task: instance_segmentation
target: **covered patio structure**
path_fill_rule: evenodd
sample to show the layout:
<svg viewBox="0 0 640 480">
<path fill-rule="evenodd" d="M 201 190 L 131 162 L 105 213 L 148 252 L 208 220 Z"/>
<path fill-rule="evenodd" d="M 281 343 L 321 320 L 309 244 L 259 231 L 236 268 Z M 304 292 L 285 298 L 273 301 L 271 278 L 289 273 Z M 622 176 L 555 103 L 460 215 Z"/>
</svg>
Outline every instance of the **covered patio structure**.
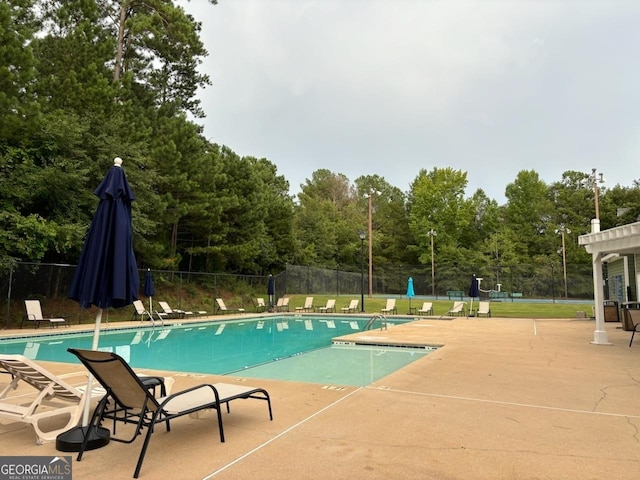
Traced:
<svg viewBox="0 0 640 480">
<path fill-rule="evenodd" d="M 596 327 L 592 344 L 605 345 L 610 345 L 604 325 L 605 318 L 604 313 L 604 296 L 603 261 L 608 255 L 617 254 L 621 255 L 626 254 L 640 255 L 640 222 L 625 225 L 602 231 L 599 230 L 599 220 L 592 220 L 592 233 L 581 235 L 578 239 L 579 245 L 584 246 L 587 252 L 592 254 L 595 312 Z"/>
</svg>

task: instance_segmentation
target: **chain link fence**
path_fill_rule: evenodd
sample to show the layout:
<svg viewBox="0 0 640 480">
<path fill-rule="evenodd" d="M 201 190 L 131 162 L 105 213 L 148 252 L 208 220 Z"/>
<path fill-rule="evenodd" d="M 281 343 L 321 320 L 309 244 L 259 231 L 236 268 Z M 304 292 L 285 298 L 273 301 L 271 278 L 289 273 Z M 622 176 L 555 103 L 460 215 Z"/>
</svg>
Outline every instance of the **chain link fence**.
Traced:
<svg viewBox="0 0 640 480">
<path fill-rule="evenodd" d="M 564 272 L 561 265 L 502 265 L 475 267 L 470 265 L 448 264 L 439 264 L 433 273 L 430 266 L 416 265 L 385 265 L 373 268 L 372 294 L 377 295 L 405 295 L 407 290 L 407 279 L 412 276 L 415 294 L 421 296 L 447 297 L 447 291 L 460 291 L 468 293 L 472 274 L 482 279 L 480 283 L 481 297 L 494 298 L 503 297 L 510 298 L 517 297 L 554 300 L 564 298 L 580 300 L 593 299 L 593 279 L 591 265 L 567 265 L 566 294 Z M 288 265 L 286 269 L 286 292 L 290 294 L 354 295 L 368 292 L 369 278 L 368 269 L 346 271 L 340 268 L 330 269 L 302 266 Z"/>
<path fill-rule="evenodd" d="M 81 309 L 78 304 L 67 297 L 75 269 L 75 265 L 69 265 L 38 263 L 19 263 L 11 266 L 0 267 L 0 291 L 3 297 L 0 303 L 5 328 L 19 325 L 25 312 L 24 299 L 37 299 L 41 301 L 45 315 L 54 316 L 67 315 L 72 323 L 93 322 L 96 314 L 89 309 Z M 232 305 L 250 310 L 255 307 L 256 297 L 266 297 L 268 277 L 259 275 L 239 275 L 219 273 L 200 273 L 175 271 L 151 270 L 156 293 L 154 299 L 167 301 L 173 309 L 204 311 L 214 314 L 216 307 L 214 299 L 220 297 Z M 125 319 L 133 319 L 133 307 L 116 310 L 108 309 L 108 313 L 112 318 Z M 147 300 L 142 293 L 146 270 L 139 270 L 140 286 L 139 298 Z M 282 275 L 276 276 L 276 296 L 285 295 L 284 285 L 278 280 Z"/>
</svg>

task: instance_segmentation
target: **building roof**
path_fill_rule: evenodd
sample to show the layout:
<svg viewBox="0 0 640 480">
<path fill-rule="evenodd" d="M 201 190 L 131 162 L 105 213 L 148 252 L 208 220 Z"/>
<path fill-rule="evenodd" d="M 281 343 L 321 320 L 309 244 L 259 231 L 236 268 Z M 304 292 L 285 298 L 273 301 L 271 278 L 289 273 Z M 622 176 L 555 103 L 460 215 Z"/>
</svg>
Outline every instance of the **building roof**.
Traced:
<svg viewBox="0 0 640 480">
<path fill-rule="evenodd" d="M 634 223 L 620 226 L 602 231 L 582 235 L 578 237 L 578 241 L 579 245 L 584 246 L 587 252 L 592 254 L 597 253 L 607 254 L 610 253 L 633 253 L 640 254 L 640 221 Z"/>
</svg>

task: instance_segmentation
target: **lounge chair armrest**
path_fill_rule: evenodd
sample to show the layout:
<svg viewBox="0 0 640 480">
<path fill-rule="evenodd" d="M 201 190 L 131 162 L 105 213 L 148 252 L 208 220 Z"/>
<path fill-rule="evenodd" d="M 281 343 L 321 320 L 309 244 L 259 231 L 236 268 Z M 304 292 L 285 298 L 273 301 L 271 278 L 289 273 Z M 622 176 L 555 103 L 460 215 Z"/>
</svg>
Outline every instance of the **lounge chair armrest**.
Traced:
<svg viewBox="0 0 640 480">
<path fill-rule="evenodd" d="M 201 384 L 158 399 L 161 409 L 166 409 L 173 412 L 178 411 L 181 413 L 187 413 L 191 411 L 196 411 L 201 409 L 206 405 L 218 405 L 220 400 L 218 393 L 214 386 L 210 384 Z M 193 393 L 194 392 L 201 389 L 210 389 L 213 395 L 210 402 L 181 401 L 180 397 L 184 397 L 191 393 L 192 400 L 194 398 Z M 169 405 L 172 401 L 174 405 Z"/>
</svg>

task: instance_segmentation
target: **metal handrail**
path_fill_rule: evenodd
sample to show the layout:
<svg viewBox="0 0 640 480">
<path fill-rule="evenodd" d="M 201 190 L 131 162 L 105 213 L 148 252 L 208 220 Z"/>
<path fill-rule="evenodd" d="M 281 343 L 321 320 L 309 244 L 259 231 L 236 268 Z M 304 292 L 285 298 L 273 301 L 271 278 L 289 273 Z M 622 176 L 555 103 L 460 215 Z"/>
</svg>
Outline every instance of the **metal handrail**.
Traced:
<svg viewBox="0 0 640 480">
<path fill-rule="evenodd" d="M 386 316 L 381 314 L 380 314 L 372 316 L 363 329 L 364 330 L 370 330 L 373 326 L 376 320 L 380 320 L 380 328 L 381 330 L 385 329 L 386 330 L 387 329 L 387 325 Z"/>
</svg>

